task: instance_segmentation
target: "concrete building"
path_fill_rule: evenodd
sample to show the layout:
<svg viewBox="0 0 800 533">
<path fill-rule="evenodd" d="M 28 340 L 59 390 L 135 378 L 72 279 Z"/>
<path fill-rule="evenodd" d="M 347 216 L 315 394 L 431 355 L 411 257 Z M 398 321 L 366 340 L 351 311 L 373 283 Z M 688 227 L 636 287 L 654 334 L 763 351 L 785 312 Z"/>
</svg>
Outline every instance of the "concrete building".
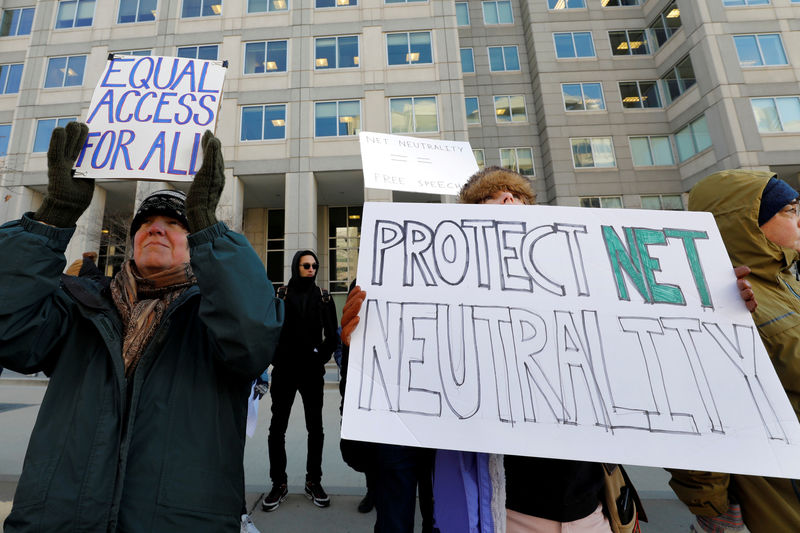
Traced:
<svg viewBox="0 0 800 533">
<path fill-rule="evenodd" d="M 533 178 L 541 203 L 577 206 L 683 209 L 683 195 L 703 176 L 720 169 L 740 167 L 770 169 L 797 187 L 800 155 L 800 0 L 241 0 L 0 0 L 0 223 L 37 207 L 46 188 L 46 147 L 52 128 L 77 117 L 85 121 L 92 93 L 110 53 L 195 57 L 229 61 L 217 133 L 224 146 L 227 182 L 218 215 L 232 227 L 243 231 L 265 262 L 270 279 L 278 283 L 288 278 L 288 265 L 295 250 L 312 247 L 320 252 L 322 285 L 342 294 L 355 272 L 363 201 L 441 202 L 450 198 L 363 188 L 357 131 L 364 130 L 470 142 L 480 165 L 512 166 Z M 137 202 L 150 191 L 174 185 L 155 182 L 105 181 L 97 183 L 91 208 L 83 215 L 67 255 L 70 262 L 86 250 L 100 250 L 100 265 L 110 274 L 125 255 L 125 228 Z"/>
</svg>

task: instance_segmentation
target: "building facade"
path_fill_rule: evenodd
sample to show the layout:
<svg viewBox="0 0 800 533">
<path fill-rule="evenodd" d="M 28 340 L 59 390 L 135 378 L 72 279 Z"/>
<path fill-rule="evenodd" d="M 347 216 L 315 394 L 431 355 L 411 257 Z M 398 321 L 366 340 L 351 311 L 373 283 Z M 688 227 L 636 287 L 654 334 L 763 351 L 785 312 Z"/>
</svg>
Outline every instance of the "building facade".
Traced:
<svg viewBox="0 0 800 533">
<path fill-rule="evenodd" d="M 51 129 L 74 119 L 86 119 L 91 96 L 110 53 L 192 57 L 229 62 L 217 131 L 224 147 L 227 181 L 218 216 L 249 238 L 276 284 L 286 280 L 293 251 L 308 247 L 320 252 L 320 282 L 342 295 L 355 275 L 362 205 L 365 201 L 446 202 L 453 198 L 364 188 L 357 132 L 362 130 L 470 142 L 479 164 L 512 167 L 532 178 L 541 204 L 682 210 L 685 194 L 702 176 L 724 168 L 770 169 L 796 187 L 800 170 L 800 0 L 106 0 L 0 0 L 0 223 L 37 207 L 46 188 L 46 151 Z M 126 256 L 125 229 L 137 203 L 152 190 L 185 184 L 117 180 L 100 182 L 67 253 L 70 262 L 86 250 L 100 250 L 100 266 L 111 274 Z"/>
</svg>

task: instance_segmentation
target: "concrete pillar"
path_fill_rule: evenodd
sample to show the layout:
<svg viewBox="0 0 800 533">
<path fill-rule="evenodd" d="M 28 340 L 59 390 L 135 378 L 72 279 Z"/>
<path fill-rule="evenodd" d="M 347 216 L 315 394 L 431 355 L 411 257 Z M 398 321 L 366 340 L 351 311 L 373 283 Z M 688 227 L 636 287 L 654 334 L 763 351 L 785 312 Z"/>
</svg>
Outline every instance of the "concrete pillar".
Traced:
<svg viewBox="0 0 800 533">
<path fill-rule="evenodd" d="M 76 223 L 76 230 L 71 239 L 65 252 L 67 260 L 66 267 L 69 267 L 73 262 L 82 258 L 82 253 L 90 251 L 99 252 L 100 243 L 106 200 L 106 190 L 95 184 L 92 200 L 89 206 L 80 217 Z"/>
<path fill-rule="evenodd" d="M 291 172 L 286 174 L 285 185 L 285 230 L 284 279 L 289 280 L 291 276 L 291 260 L 297 251 L 303 249 L 312 249 L 318 252 L 317 247 L 317 183 L 313 172 Z"/>
<path fill-rule="evenodd" d="M 43 198 L 42 194 L 28 187 L 21 186 L 1 187 L 0 190 L 0 217 L 0 224 L 21 218 L 24 213 L 31 211 L 35 211 L 41 204 Z"/>
<path fill-rule="evenodd" d="M 250 208 L 244 210 L 244 219 L 242 232 L 247 239 L 251 244 L 262 261 L 266 266 L 267 234 L 267 209 L 263 208 Z"/>
<path fill-rule="evenodd" d="M 384 189 L 366 188 L 365 186 L 364 191 L 364 202 L 393 202 L 393 191 Z"/>
<path fill-rule="evenodd" d="M 232 230 L 240 233 L 242 232 L 244 212 L 243 207 L 244 184 L 240 179 L 232 174 L 232 169 L 225 169 L 226 176 L 225 185 L 216 212 L 217 218 L 228 226 Z"/>
</svg>

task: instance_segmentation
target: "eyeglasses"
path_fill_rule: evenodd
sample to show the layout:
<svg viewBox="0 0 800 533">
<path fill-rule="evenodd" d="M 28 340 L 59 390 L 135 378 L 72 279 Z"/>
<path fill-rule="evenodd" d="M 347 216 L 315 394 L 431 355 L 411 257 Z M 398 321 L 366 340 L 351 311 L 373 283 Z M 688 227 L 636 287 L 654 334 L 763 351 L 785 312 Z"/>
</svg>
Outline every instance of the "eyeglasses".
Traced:
<svg viewBox="0 0 800 533">
<path fill-rule="evenodd" d="M 319 267 L 318 263 L 302 263 L 300 266 L 306 270 L 311 269 L 315 270 Z"/>
<path fill-rule="evenodd" d="M 784 214 L 789 215 L 796 217 L 800 216 L 800 203 L 795 203 L 789 204 L 782 210 Z"/>
</svg>

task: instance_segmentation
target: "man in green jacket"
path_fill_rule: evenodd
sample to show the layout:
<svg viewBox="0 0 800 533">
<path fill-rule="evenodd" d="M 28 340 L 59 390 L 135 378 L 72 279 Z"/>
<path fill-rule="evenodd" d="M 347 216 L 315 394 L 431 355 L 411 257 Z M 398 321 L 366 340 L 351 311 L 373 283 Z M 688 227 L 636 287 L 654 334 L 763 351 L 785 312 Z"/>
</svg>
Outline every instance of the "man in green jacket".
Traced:
<svg viewBox="0 0 800 533">
<path fill-rule="evenodd" d="M 715 173 L 701 181 L 692 189 L 689 198 L 689 210 L 712 212 L 715 218 L 730 258 L 735 267 L 750 266 L 751 274 L 747 277 L 758 304 L 752 315 L 766 349 L 796 414 L 800 415 L 800 282 L 790 268 L 800 257 L 800 217 L 798 213 L 797 192 L 769 172 L 732 170 Z M 678 496 L 698 518 L 691 530 L 700 533 L 725 533 L 743 530 L 745 524 L 752 533 L 797 533 L 800 529 L 800 484 L 795 480 L 707 472 L 674 470 L 670 484 Z"/>
<path fill-rule="evenodd" d="M 280 331 L 283 310 L 266 276 L 263 265 L 244 237 L 229 230 L 214 214 L 224 182 L 224 164 L 219 140 L 207 131 L 202 140 L 204 160 L 186 197 L 178 191 L 158 191 L 143 201 L 131 225 L 133 256 L 109 284 L 87 277 L 60 276 L 66 264 L 64 253 L 78 218 L 92 200 L 93 181 L 72 178 L 72 168 L 83 147 L 89 128 L 74 122 L 53 131 L 48 156 L 48 191 L 40 209 L 0 228 L 0 364 L 19 372 L 45 371 L 51 377 L 29 444 L 11 512 L 4 525 L 6 533 L 42 531 L 153 532 L 177 531 L 206 532 L 239 531 L 244 489 L 243 456 L 249 384 L 269 365 Z"/>
</svg>

